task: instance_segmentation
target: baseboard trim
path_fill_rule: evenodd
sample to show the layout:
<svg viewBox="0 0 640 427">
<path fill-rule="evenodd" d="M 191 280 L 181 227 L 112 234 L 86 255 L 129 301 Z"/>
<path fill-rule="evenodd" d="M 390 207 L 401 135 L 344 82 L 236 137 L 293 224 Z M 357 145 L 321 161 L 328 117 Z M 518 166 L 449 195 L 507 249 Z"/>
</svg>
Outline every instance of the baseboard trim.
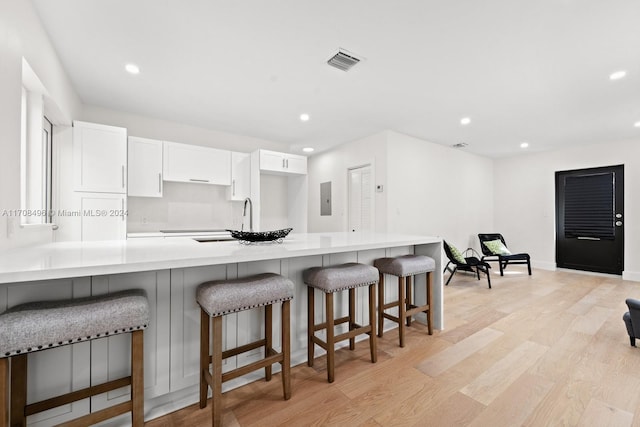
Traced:
<svg viewBox="0 0 640 427">
<path fill-rule="evenodd" d="M 623 272 L 622 276 L 623 280 L 631 281 L 640 282 L 640 272 L 627 271 L 623 271 Z"/>
<path fill-rule="evenodd" d="M 555 262 L 551 262 L 543 261 L 532 260 L 531 263 L 532 267 L 544 270 L 552 271 L 556 271 L 557 267 Z"/>
</svg>

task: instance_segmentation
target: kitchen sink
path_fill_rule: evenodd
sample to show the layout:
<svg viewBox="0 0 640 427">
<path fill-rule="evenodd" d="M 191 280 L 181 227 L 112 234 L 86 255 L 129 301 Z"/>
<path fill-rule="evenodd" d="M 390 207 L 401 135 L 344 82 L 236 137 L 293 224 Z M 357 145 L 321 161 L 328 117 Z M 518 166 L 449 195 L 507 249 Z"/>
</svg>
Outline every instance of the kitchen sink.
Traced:
<svg viewBox="0 0 640 427">
<path fill-rule="evenodd" d="M 194 238 L 195 241 L 204 243 L 207 242 L 225 242 L 235 240 L 234 238 L 228 237 L 203 237 L 201 238 Z"/>
</svg>

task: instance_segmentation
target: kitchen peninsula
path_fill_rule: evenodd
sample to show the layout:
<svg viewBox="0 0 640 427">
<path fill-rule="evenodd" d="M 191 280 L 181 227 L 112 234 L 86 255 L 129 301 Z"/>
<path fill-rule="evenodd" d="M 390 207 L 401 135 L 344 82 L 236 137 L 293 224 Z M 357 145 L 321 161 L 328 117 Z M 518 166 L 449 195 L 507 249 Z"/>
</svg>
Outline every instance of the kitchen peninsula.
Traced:
<svg viewBox="0 0 640 427">
<path fill-rule="evenodd" d="M 297 285 L 292 306 L 291 357 L 293 366 L 306 361 L 306 287 L 302 280 L 302 271 L 309 267 L 352 262 L 371 264 L 375 258 L 413 253 L 430 256 L 436 260 L 433 285 L 434 328 L 442 329 L 442 285 L 441 238 L 385 233 L 336 233 L 291 234 L 280 244 L 243 245 L 236 241 L 200 242 L 190 238 L 140 238 L 123 241 L 79 242 L 63 242 L 10 250 L 0 254 L 0 306 L 2 310 L 27 301 L 78 297 L 108 293 L 124 289 L 141 288 L 146 290 L 151 308 L 151 324 L 145 333 L 145 398 L 146 420 L 197 402 L 199 330 L 199 312 L 195 300 L 195 290 L 198 284 L 210 280 L 232 278 L 265 272 L 274 272 L 290 278 Z M 33 367 L 56 364 L 55 374 L 48 378 L 39 378 L 31 399 L 47 398 L 47 390 L 74 389 L 127 373 L 129 337 L 116 336 L 106 339 L 76 344 L 29 356 Z M 248 342 L 262 334 L 262 317 L 259 309 L 229 315 L 224 317 L 225 346 L 229 347 Z M 52 410 L 32 422 L 40 426 L 58 423 L 87 411 L 95 411 L 118 403 L 126 398 L 126 388 L 69 407 Z M 224 370 L 251 362 L 260 357 L 255 351 L 225 360 Z M 262 374 L 258 372 L 224 384 L 228 389 L 256 379 Z M 424 301 L 424 274 L 416 280 L 416 299 Z M 359 313 L 364 313 L 365 294 L 358 294 Z M 336 300 L 337 310 L 346 310 L 346 298 Z M 316 312 L 321 313 L 322 300 L 318 298 Z M 274 322 L 279 322 L 279 310 L 274 310 Z M 274 336 L 274 345 L 279 348 L 280 336 Z"/>
</svg>

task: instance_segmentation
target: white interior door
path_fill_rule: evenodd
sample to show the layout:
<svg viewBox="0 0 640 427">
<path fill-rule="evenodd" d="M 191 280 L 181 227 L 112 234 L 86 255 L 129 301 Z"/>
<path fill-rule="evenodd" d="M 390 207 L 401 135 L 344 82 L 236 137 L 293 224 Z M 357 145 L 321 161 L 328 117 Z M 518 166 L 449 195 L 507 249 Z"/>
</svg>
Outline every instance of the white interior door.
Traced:
<svg viewBox="0 0 640 427">
<path fill-rule="evenodd" d="M 365 231 L 373 231 L 373 192 L 374 194 L 372 171 L 371 165 L 367 165 L 361 167 L 350 169 L 348 172 L 349 176 L 348 180 L 349 186 L 349 230 L 352 232 Z"/>
</svg>

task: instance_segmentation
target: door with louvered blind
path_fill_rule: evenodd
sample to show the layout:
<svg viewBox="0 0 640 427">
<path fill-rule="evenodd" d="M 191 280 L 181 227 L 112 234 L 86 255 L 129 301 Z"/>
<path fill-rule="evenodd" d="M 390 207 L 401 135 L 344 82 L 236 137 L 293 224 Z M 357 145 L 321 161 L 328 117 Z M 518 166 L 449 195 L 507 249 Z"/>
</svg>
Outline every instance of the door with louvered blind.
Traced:
<svg viewBox="0 0 640 427">
<path fill-rule="evenodd" d="M 606 167 L 556 172 L 556 259 L 557 267 L 621 275 L 624 268 L 624 165 Z"/>
</svg>

